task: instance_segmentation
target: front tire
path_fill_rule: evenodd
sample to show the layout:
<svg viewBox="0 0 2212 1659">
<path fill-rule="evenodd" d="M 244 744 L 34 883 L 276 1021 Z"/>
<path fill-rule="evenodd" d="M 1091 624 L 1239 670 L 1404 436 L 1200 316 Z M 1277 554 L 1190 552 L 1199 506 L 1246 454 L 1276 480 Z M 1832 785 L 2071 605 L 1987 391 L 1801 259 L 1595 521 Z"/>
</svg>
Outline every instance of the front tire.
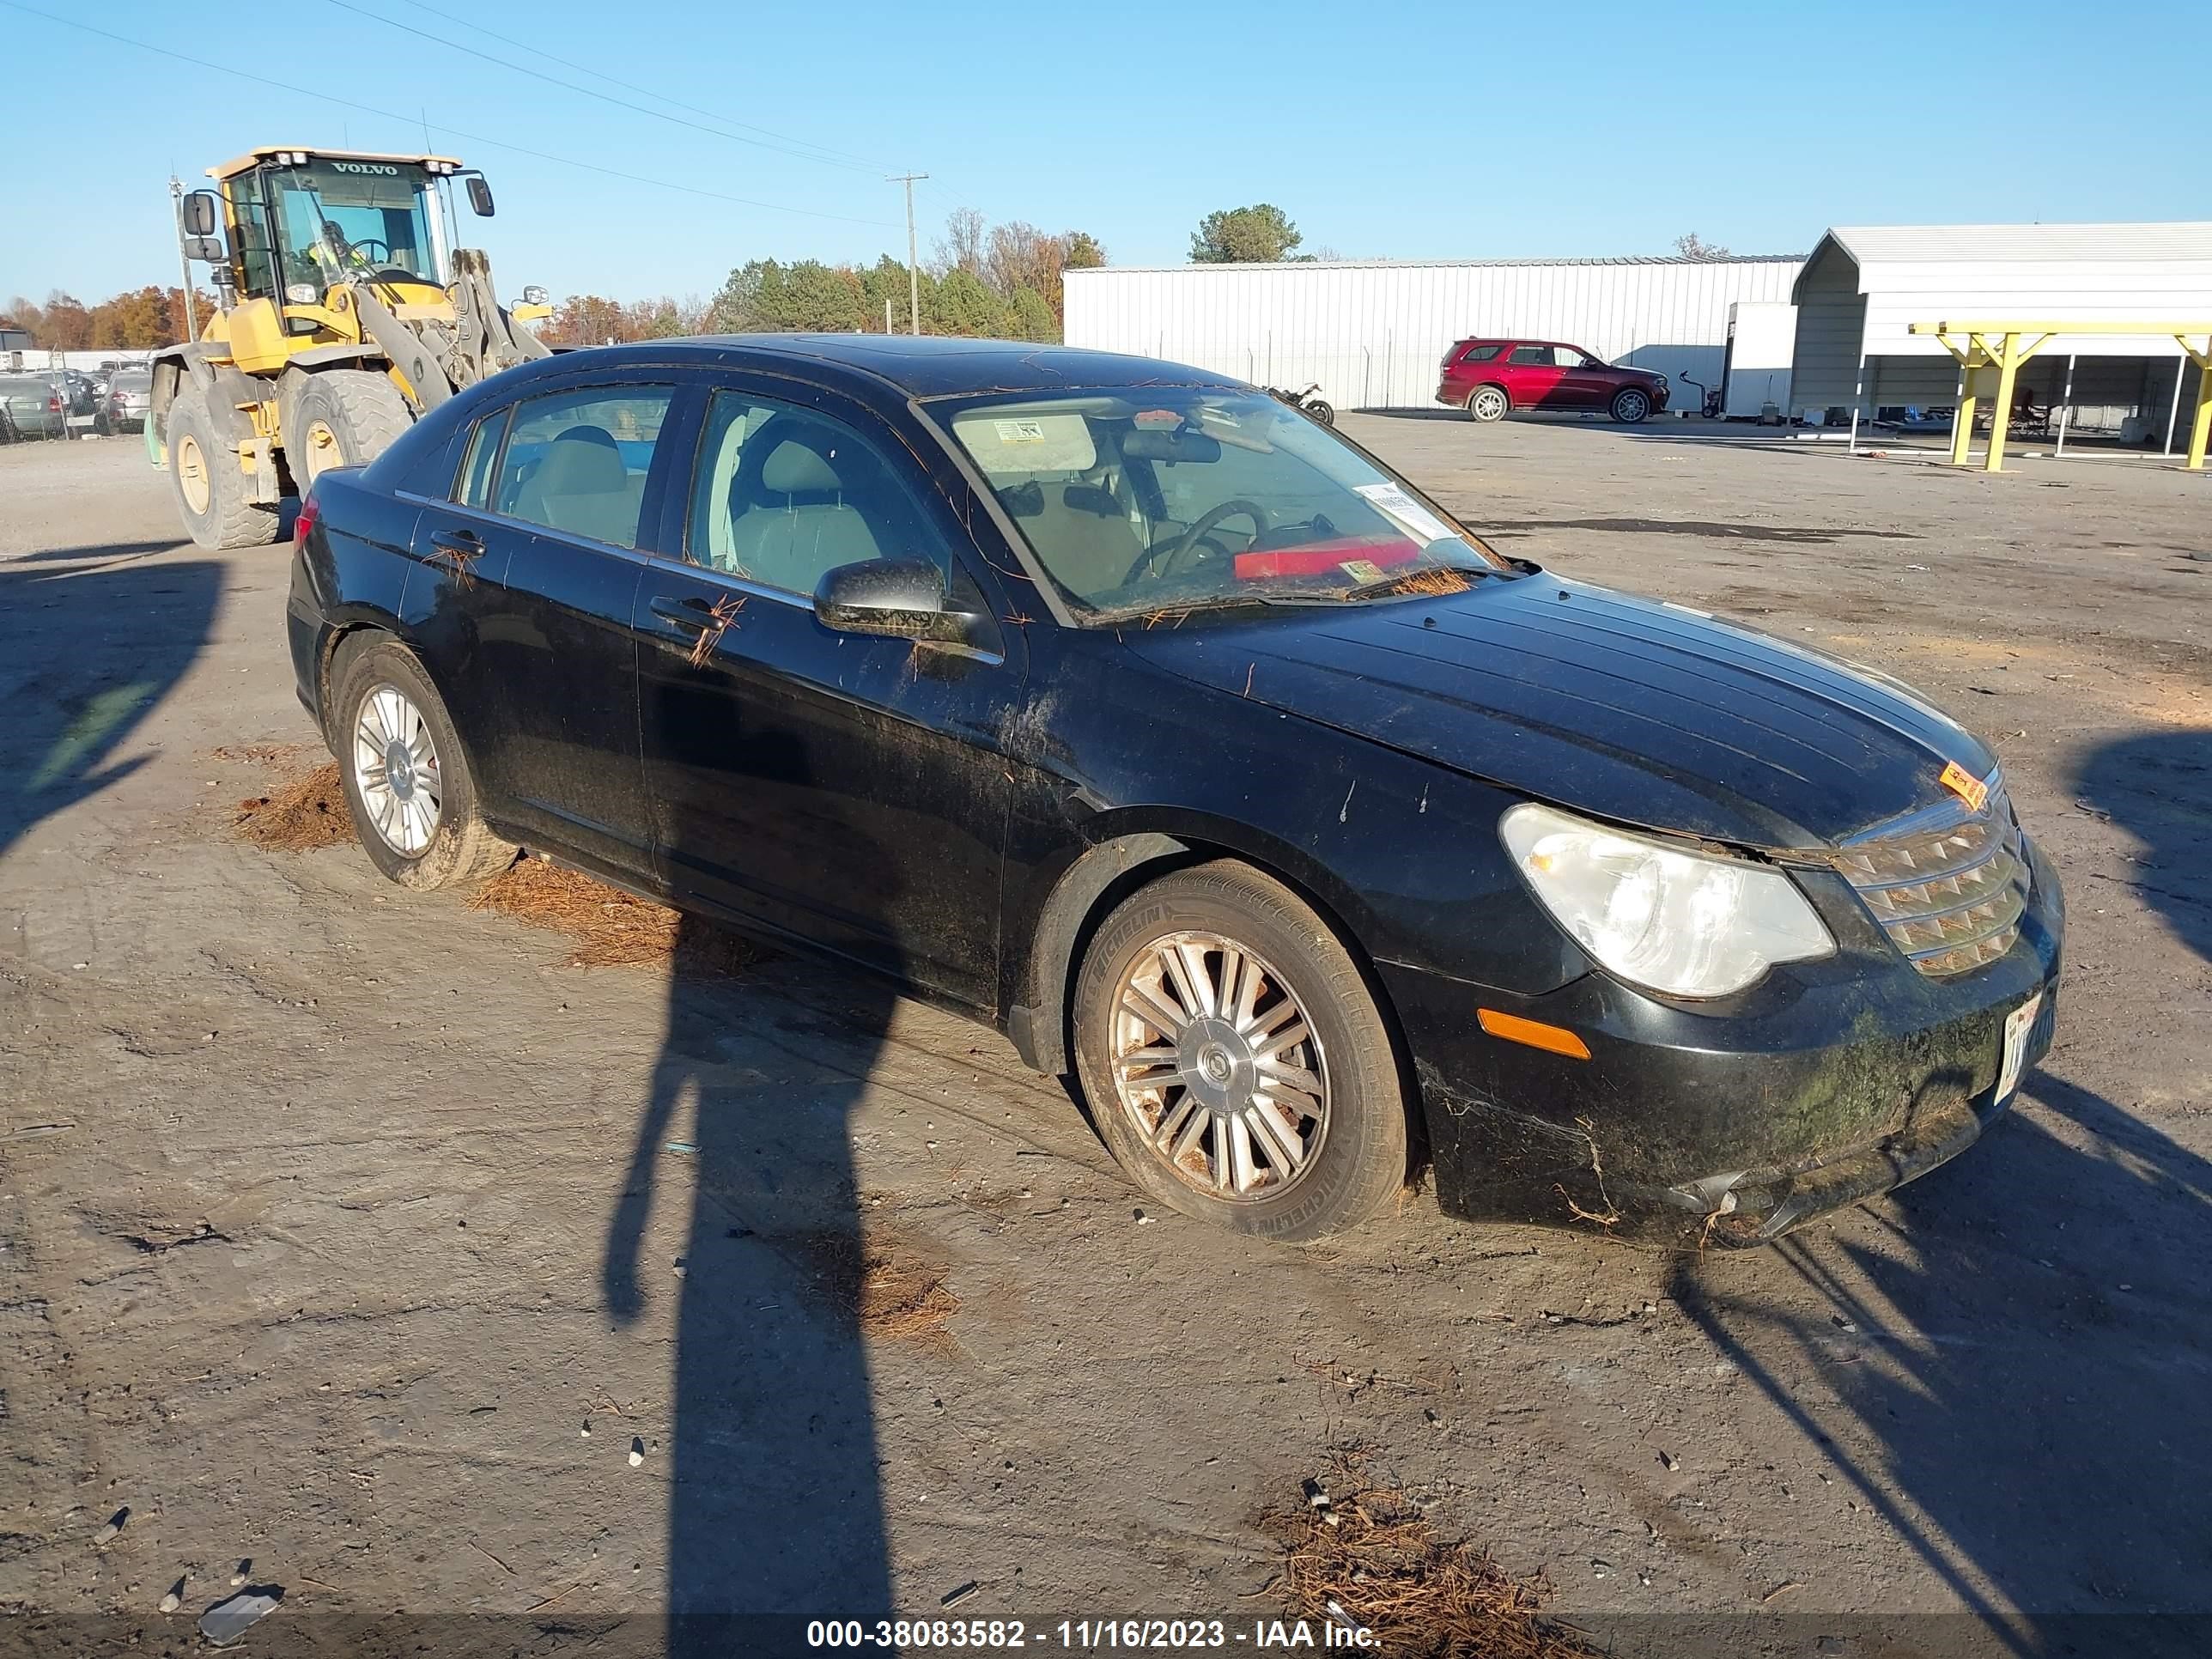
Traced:
<svg viewBox="0 0 2212 1659">
<path fill-rule="evenodd" d="M 1635 387 L 1626 387 L 1617 392 L 1611 404 L 1612 419 L 1622 423 L 1634 424 L 1642 422 L 1651 413 L 1651 400 L 1649 394 Z"/>
<path fill-rule="evenodd" d="M 1468 416 L 1478 423 L 1492 423 L 1502 420 L 1510 409 L 1510 400 L 1502 388 L 1495 386 L 1483 386 L 1476 388 L 1470 395 L 1466 407 Z"/>
<path fill-rule="evenodd" d="M 1101 1135 L 1126 1173 L 1150 1197 L 1188 1215 L 1250 1235 L 1291 1242 L 1310 1242 L 1376 1214 L 1407 1178 L 1407 1123 L 1395 1048 L 1360 969 L 1327 925 L 1282 884 L 1233 860 L 1220 860 L 1164 876 L 1122 902 L 1103 921 L 1083 958 L 1073 1007 L 1078 1074 Z"/>
<path fill-rule="evenodd" d="M 321 473 L 335 467 L 363 465 L 376 458 L 413 423 L 414 413 L 398 387 L 385 373 L 353 369 L 330 369 L 312 374 L 293 399 L 284 431 L 284 443 L 294 473 L 304 493 Z"/>
<path fill-rule="evenodd" d="M 331 741 L 356 833 L 372 860 L 386 878 L 416 891 L 469 885 L 485 880 L 512 865 L 519 848 L 493 834 L 478 815 L 475 785 L 465 752 L 439 695 L 415 656 L 386 635 L 362 635 L 343 645 L 332 668 Z"/>
<path fill-rule="evenodd" d="M 251 501 L 235 450 L 218 439 L 212 416 L 201 392 L 192 389 L 180 392 L 170 405 L 166 428 L 168 468 L 179 513 L 193 541 L 203 549 L 222 550 L 268 544 L 276 539 L 280 520 L 279 507 Z"/>
</svg>

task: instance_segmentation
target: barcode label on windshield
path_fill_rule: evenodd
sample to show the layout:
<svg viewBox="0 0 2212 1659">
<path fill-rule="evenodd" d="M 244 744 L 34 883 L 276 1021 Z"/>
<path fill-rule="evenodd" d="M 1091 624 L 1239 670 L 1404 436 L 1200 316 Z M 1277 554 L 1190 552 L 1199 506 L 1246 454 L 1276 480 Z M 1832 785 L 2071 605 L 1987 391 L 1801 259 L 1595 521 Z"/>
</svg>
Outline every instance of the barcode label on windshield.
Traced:
<svg viewBox="0 0 2212 1659">
<path fill-rule="evenodd" d="M 1355 487 L 1358 493 L 1421 545 L 1454 537 L 1455 532 L 1394 483 Z"/>
</svg>

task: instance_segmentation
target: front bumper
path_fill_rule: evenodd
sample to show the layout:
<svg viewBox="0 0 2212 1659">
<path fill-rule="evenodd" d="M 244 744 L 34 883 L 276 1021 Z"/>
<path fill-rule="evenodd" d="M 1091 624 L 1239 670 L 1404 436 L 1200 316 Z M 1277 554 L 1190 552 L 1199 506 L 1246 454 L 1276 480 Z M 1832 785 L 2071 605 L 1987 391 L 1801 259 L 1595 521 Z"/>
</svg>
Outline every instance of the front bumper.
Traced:
<svg viewBox="0 0 2212 1659">
<path fill-rule="evenodd" d="M 2041 994 L 2020 1071 L 2023 1077 L 2051 1047 L 2061 963 L 2064 907 L 2055 874 L 2030 842 L 2033 883 L 2018 940 L 2004 957 L 1954 979 L 1926 979 L 1886 944 L 1843 884 L 1813 896 L 1838 939 L 1838 957 L 1779 970 L 1717 1010 L 1658 999 L 1594 971 L 1547 995 L 1521 998 L 1401 966 L 1382 969 L 1416 1060 L 1440 1202 L 1449 1212 L 1471 1218 L 1595 1224 L 1611 1231 L 1744 1243 L 1775 1238 L 1814 1217 L 1911 1181 L 1965 1150 L 2010 1103 L 1997 1093 L 2006 1018 Z M 1475 1024 L 1478 1006 L 1564 1027 L 1584 1040 L 1586 1061 L 1487 1036 Z"/>
</svg>

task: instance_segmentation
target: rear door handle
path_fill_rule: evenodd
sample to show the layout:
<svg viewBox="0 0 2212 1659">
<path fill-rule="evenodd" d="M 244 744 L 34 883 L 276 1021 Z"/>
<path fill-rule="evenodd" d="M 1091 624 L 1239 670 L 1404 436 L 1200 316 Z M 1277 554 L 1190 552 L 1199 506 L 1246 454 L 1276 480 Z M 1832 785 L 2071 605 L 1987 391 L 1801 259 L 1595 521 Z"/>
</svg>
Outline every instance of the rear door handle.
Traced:
<svg viewBox="0 0 2212 1659">
<path fill-rule="evenodd" d="M 703 630 L 714 626 L 714 606 L 709 601 L 696 597 L 656 596 L 649 604 L 653 614 L 670 623 Z"/>
</svg>

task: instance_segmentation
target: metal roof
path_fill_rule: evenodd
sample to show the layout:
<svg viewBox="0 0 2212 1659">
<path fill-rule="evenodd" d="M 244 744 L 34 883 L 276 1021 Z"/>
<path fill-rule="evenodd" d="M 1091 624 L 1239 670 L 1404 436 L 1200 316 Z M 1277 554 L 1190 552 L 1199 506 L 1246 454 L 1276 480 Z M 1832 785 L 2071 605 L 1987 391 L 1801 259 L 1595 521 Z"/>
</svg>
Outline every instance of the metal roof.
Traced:
<svg viewBox="0 0 2212 1659">
<path fill-rule="evenodd" d="M 1097 270 L 1124 275 L 1178 272 L 1328 271 L 1331 270 L 1459 268 L 1723 265 L 1746 264 L 1796 263 L 1805 257 L 1800 254 L 1758 254 L 1695 260 L 1678 256 L 1632 256 L 1552 258 L 1463 258 L 1195 263 L 1177 265 L 1144 267 L 1121 265 L 1068 268 L 1062 275 L 1067 278 L 1085 276 Z"/>
<path fill-rule="evenodd" d="M 2062 263 L 2212 259 L 2212 221 L 2127 223 L 1999 224 L 1832 228 L 1822 240 L 1833 240 L 1857 264 L 1971 263 L 1974 261 Z"/>
</svg>

